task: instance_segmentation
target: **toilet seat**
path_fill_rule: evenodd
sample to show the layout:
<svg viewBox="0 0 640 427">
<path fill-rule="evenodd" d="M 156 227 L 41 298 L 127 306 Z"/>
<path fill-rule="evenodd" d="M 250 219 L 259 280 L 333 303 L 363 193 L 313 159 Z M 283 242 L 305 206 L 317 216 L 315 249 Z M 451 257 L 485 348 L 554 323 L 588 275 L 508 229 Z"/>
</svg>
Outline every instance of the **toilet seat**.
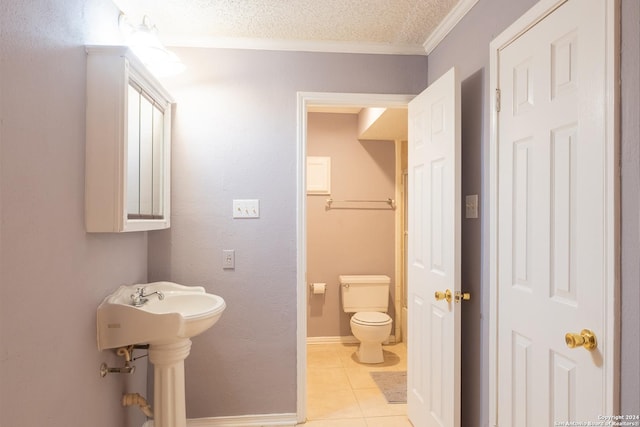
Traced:
<svg viewBox="0 0 640 427">
<path fill-rule="evenodd" d="M 373 326 L 386 325 L 391 323 L 392 321 L 391 317 L 387 314 L 382 312 L 356 312 L 352 317 L 351 321 L 359 325 L 366 326 Z"/>
</svg>

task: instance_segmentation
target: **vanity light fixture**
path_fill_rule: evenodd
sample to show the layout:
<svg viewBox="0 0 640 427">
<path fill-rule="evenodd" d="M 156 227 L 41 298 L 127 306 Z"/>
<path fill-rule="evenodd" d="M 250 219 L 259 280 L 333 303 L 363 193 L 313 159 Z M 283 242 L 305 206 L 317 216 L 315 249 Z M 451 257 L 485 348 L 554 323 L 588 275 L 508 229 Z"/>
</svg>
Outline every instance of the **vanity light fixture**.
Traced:
<svg viewBox="0 0 640 427">
<path fill-rule="evenodd" d="M 148 16 L 144 16 L 140 25 L 132 25 L 124 13 L 121 13 L 119 17 L 119 28 L 124 35 L 128 45 L 134 53 L 153 74 L 158 77 L 170 76 L 181 73 L 186 68 L 176 54 L 166 49 L 159 39 L 157 27 L 152 24 Z"/>
</svg>

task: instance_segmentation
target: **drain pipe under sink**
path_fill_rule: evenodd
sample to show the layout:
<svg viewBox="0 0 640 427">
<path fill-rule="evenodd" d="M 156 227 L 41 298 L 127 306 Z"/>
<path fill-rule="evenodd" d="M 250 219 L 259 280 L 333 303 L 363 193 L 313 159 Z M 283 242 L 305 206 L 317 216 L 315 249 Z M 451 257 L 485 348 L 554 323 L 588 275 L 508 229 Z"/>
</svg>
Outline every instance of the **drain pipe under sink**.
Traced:
<svg viewBox="0 0 640 427">
<path fill-rule="evenodd" d="M 143 413 L 149 418 L 153 418 L 153 413 L 150 406 L 144 397 L 137 393 L 128 393 L 123 395 L 122 401 L 122 405 L 126 407 L 127 406 L 138 405 Z"/>
</svg>

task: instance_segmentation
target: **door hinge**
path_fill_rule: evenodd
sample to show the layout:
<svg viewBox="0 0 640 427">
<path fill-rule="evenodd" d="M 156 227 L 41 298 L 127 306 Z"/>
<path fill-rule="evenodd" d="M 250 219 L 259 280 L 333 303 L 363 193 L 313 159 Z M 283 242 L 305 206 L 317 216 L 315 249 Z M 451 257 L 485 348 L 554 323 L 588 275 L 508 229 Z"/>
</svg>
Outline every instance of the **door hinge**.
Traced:
<svg viewBox="0 0 640 427">
<path fill-rule="evenodd" d="M 497 88 L 496 91 L 496 100 L 495 98 L 496 104 L 496 112 L 500 112 L 501 108 L 501 93 L 500 89 Z"/>
</svg>

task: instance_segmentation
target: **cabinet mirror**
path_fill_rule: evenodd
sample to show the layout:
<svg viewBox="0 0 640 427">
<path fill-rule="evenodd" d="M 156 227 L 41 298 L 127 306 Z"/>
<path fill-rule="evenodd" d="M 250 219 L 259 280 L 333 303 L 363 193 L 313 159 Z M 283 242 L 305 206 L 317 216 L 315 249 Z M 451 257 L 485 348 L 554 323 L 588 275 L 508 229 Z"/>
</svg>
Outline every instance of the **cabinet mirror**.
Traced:
<svg viewBox="0 0 640 427">
<path fill-rule="evenodd" d="M 170 214 L 169 195 L 171 121 L 173 101 L 168 93 L 128 49 L 119 47 L 93 47 L 87 49 L 87 135 L 85 205 L 87 232 L 113 232 L 150 230 L 168 228 Z"/>
</svg>

